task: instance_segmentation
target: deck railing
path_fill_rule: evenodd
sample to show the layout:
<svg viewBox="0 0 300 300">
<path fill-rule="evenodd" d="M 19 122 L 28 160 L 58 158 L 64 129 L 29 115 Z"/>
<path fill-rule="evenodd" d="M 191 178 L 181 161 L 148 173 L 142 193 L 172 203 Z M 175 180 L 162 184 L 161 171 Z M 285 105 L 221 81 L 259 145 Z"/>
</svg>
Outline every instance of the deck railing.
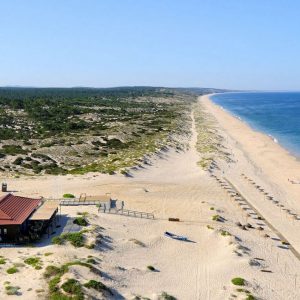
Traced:
<svg viewBox="0 0 300 300">
<path fill-rule="evenodd" d="M 101 207 L 98 211 L 98 212 L 114 214 L 127 215 L 125 216 L 135 217 L 151 219 L 155 219 L 154 214 L 145 212 L 129 210 L 125 209 L 117 209 L 103 210 Z"/>
</svg>

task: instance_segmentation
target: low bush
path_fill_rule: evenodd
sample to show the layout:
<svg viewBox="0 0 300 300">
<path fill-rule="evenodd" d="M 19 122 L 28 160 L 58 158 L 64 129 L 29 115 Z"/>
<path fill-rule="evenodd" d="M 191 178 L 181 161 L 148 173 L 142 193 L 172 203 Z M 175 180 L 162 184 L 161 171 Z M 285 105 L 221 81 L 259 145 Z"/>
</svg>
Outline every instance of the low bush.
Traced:
<svg viewBox="0 0 300 300">
<path fill-rule="evenodd" d="M 177 298 L 173 297 L 175 296 L 170 295 L 165 292 L 162 292 L 162 293 L 159 298 L 161 300 L 177 300 Z"/>
<path fill-rule="evenodd" d="M 73 223 L 78 225 L 81 226 L 87 226 L 88 224 L 87 220 L 83 217 L 78 217 L 74 219 Z"/>
<path fill-rule="evenodd" d="M 244 279 L 240 277 L 235 277 L 237 278 L 234 278 L 231 280 L 232 284 L 240 286 L 244 286 L 245 284 L 245 279 Z"/>
<path fill-rule="evenodd" d="M 212 219 L 213 221 L 224 222 L 224 218 L 219 215 L 214 215 L 213 217 L 212 215 Z"/>
<path fill-rule="evenodd" d="M 56 236 L 54 237 L 53 237 L 51 241 L 52 241 L 53 244 L 62 245 L 64 243 L 64 239 L 60 236 Z"/>
<path fill-rule="evenodd" d="M 18 157 L 14 160 L 13 164 L 17 165 L 21 165 L 23 161 L 23 158 L 22 157 Z"/>
<path fill-rule="evenodd" d="M 73 296 L 68 296 L 62 293 L 60 290 L 59 284 L 61 280 L 61 277 L 69 271 L 69 267 L 76 265 L 86 267 L 92 272 L 98 276 L 102 276 L 101 271 L 92 265 L 84 262 L 78 261 L 74 261 L 65 264 L 60 267 L 53 266 L 51 265 L 47 266 L 44 275 L 45 278 L 50 279 L 48 283 L 49 291 L 49 300 L 84 300 L 84 295 L 82 291 L 82 288 L 79 282 L 73 279 L 70 279 L 63 283 L 61 287 L 64 291 L 72 295 Z"/>
<path fill-rule="evenodd" d="M 86 283 L 83 285 L 87 288 L 92 288 L 100 292 L 105 291 L 111 294 L 112 296 L 112 291 L 105 285 L 101 282 L 93 280 L 91 280 Z"/>
<path fill-rule="evenodd" d="M 57 292 L 59 290 L 58 283 L 60 282 L 61 276 L 62 275 L 57 275 L 49 281 L 49 292 L 52 293 Z"/>
<path fill-rule="evenodd" d="M 71 294 L 78 295 L 82 293 L 82 288 L 80 282 L 75 279 L 68 279 L 68 280 L 64 282 L 61 286 L 62 289 L 67 293 Z"/>
<path fill-rule="evenodd" d="M 26 154 L 29 152 L 21 147 L 22 146 L 16 145 L 3 145 L 2 149 L 1 150 L 0 149 L 1 153 L 8 155 L 12 155 L 13 156 L 19 154 Z"/>
<path fill-rule="evenodd" d="M 8 285 L 6 287 L 5 285 L 5 290 L 7 295 L 18 295 L 19 293 L 20 287 L 16 286 L 12 286 Z"/>
<path fill-rule="evenodd" d="M 224 230 L 221 230 L 221 235 L 224 236 L 231 236 L 231 235 L 228 231 Z"/>
<path fill-rule="evenodd" d="M 75 233 L 71 233 L 63 234 L 62 237 L 68 241 L 75 247 L 83 247 L 84 245 L 84 240 L 83 233 L 81 232 L 73 232 Z"/>
<path fill-rule="evenodd" d="M 90 264 L 97 264 L 97 261 L 93 258 L 88 258 L 86 262 Z"/>
<path fill-rule="evenodd" d="M 61 269 L 58 267 L 52 265 L 48 265 L 50 266 L 47 266 L 45 270 L 44 275 L 45 278 L 49 278 L 57 275 L 61 273 Z"/>
<path fill-rule="evenodd" d="M 84 237 L 83 235 L 84 231 L 79 231 L 81 232 L 77 232 L 65 233 L 59 236 L 53 237 L 52 239 L 52 243 L 55 244 L 60 245 L 64 244 L 65 241 L 69 241 L 74 247 L 83 247 L 84 245 Z"/>
<path fill-rule="evenodd" d="M 63 198 L 75 198 L 75 195 L 68 193 L 67 193 L 63 195 Z"/>
<path fill-rule="evenodd" d="M 0 257 L 0 264 L 6 264 L 6 259 L 2 257 Z"/>
<path fill-rule="evenodd" d="M 25 264 L 30 265 L 36 269 L 38 270 L 42 268 L 41 265 L 41 259 L 38 257 L 30 257 L 26 259 L 25 258 L 24 263 L 27 263 Z"/>
<path fill-rule="evenodd" d="M 19 271 L 18 270 L 16 267 L 12 267 L 8 269 L 5 271 L 9 274 L 13 274 Z"/>
</svg>

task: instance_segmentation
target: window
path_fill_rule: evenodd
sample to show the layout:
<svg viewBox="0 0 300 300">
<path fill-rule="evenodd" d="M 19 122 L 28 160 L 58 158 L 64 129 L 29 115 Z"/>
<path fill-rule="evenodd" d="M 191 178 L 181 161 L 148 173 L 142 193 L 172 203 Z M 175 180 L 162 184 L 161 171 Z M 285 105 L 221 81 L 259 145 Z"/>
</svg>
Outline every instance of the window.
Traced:
<svg viewBox="0 0 300 300">
<path fill-rule="evenodd" d="M 7 234 L 7 229 L 5 227 L 3 230 L 4 235 L 5 234 Z"/>
</svg>

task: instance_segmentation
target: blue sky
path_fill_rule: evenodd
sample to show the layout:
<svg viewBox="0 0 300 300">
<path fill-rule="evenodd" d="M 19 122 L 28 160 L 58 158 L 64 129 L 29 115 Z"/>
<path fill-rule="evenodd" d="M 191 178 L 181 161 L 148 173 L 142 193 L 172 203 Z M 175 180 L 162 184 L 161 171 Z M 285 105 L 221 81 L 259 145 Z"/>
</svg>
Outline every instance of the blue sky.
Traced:
<svg viewBox="0 0 300 300">
<path fill-rule="evenodd" d="M 278 0 L 253 0 L 249 1 L 235 0 L 101 0 L 53 0 L 49 1 L 19 0 L 0 0 L 0 86 L 11 85 L 36 86 L 89 86 L 100 87 L 133 85 L 213 87 L 239 89 L 257 89 L 300 90 L 300 1 Z"/>
</svg>

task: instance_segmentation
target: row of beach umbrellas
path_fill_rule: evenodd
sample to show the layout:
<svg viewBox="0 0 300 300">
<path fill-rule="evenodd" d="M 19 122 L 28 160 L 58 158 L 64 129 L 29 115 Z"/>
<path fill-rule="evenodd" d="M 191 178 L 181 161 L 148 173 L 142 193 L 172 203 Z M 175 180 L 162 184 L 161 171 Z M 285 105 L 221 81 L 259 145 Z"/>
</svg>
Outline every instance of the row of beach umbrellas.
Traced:
<svg viewBox="0 0 300 300">
<path fill-rule="evenodd" d="M 262 194 L 263 194 L 265 199 L 270 201 L 281 209 L 285 211 L 290 215 L 296 220 L 300 220 L 297 214 L 297 213 L 292 212 L 290 209 L 285 208 L 283 204 L 282 204 L 271 195 L 267 192 L 266 193 L 265 189 L 255 182 L 254 180 L 242 173 L 241 175 L 248 183 L 252 185 Z"/>
</svg>

